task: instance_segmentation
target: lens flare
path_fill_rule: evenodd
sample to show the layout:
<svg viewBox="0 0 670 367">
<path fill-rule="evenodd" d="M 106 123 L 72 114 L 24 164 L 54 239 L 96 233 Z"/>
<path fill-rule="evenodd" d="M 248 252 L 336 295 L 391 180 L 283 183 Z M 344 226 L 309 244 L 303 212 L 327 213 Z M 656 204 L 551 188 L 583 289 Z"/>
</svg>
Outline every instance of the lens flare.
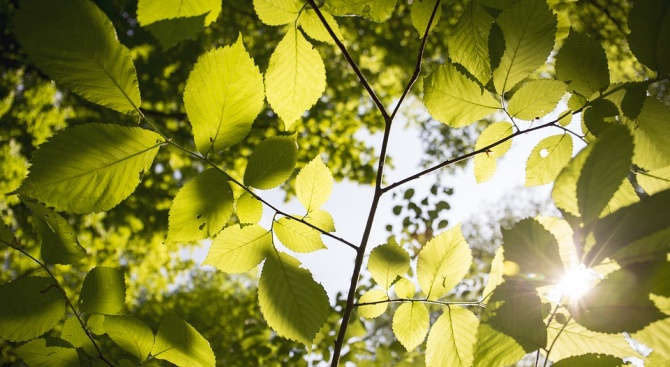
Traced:
<svg viewBox="0 0 670 367">
<path fill-rule="evenodd" d="M 581 264 L 580 265 L 566 272 L 557 286 L 557 291 L 562 299 L 570 301 L 575 301 L 586 294 L 591 288 L 597 280 L 602 279 L 601 274 L 592 269 L 588 268 L 585 265 Z"/>
</svg>

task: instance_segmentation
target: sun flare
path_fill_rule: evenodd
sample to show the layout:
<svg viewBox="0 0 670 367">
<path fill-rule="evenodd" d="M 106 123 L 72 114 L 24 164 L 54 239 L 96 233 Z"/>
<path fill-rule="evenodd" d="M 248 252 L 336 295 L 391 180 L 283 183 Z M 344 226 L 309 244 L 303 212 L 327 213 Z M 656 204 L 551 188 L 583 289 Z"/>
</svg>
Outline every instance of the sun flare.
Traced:
<svg viewBox="0 0 670 367">
<path fill-rule="evenodd" d="M 571 301 L 577 300 L 588 292 L 597 280 L 601 278 L 599 273 L 592 269 L 588 268 L 585 265 L 581 264 L 578 266 L 573 268 L 566 272 L 557 286 L 557 290 L 561 297 L 562 298 Z"/>
</svg>

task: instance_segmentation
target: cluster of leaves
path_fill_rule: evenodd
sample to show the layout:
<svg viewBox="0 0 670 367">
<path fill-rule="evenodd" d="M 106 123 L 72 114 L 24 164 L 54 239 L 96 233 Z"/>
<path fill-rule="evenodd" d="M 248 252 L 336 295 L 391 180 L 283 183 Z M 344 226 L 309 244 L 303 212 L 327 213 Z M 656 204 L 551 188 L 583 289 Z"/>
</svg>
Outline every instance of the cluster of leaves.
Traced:
<svg viewBox="0 0 670 367">
<path fill-rule="evenodd" d="M 163 317 L 155 332 L 138 318 L 123 314 L 126 290 L 123 269 L 98 266 L 87 272 L 74 305 L 50 266 L 74 264 L 86 256 L 70 222 L 58 213 L 86 214 L 110 211 L 134 193 L 165 146 L 201 164 L 170 202 L 166 243 L 179 243 L 213 239 L 205 263 L 229 274 L 245 273 L 263 264 L 258 283 L 258 300 L 263 318 L 278 335 L 309 346 L 325 340 L 322 326 L 340 323 L 332 354 L 332 366 L 338 365 L 345 342 L 361 332 L 347 333 L 353 311 L 363 318 L 379 318 L 395 302 L 391 330 L 401 345 L 411 352 L 424 343 L 426 366 L 487 366 L 512 364 L 533 351 L 560 366 L 619 366 L 623 357 L 640 356 L 625 342 L 624 331 L 654 349 L 646 361 L 650 366 L 667 364 L 670 357 L 665 338 L 668 328 L 668 239 L 670 218 L 660 215 L 670 203 L 670 132 L 664 121 L 670 108 L 646 93 L 651 85 L 666 82 L 670 74 L 670 54 L 667 49 L 670 6 L 659 0 L 637 1 L 628 17 L 628 43 L 633 54 L 653 75 L 642 81 L 611 83 L 606 53 L 598 41 L 574 30 L 551 9 L 559 2 L 474 0 L 467 2 L 446 41 L 449 50 L 423 80 L 423 102 L 430 116 L 453 130 L 495 117 L 497 121 L 486 126 L 469 153 L 455 156 L 390 185 L 382 186 L 391 123 L 420 73 L 424 51 L 443 11 L 440 0 L 421 0 L 410 7 L 410 21 L 422 36 L 417 65 L 393 112 L 388 110 L 345 47 L 337 16 L 354 15 L 379 23 L 390 19 L 396 8 L 395 1 L 380 2 L 331 0 L 319 7 L 313 0 L 255 0 L 254 11 L 262 23 L 282 30 L 263 74 L 239 35 L 236 42 L 204 52 L 194 64 L 183 89 L 183 105 L 196 149 L 180 144 L 145 113 L 132 54 L 118 39 L 109 17 L 89 0 L 25 0 L 14 16 L 16 37 L 34 64 L 61 86 L 91 102 L 137 120 L 142 126 L 94 122 L 68 127 L 43 143 L 32 157 L 29 174 L 14 193 L 32 213 L 32 222 L 41 239 L 40 256 L 33 256 L 3 221 L 0 241 L 36 263 L 46 276 L 20 277 L 0 286 L 0 337 L 11 342 L 25 342 L 15 352 L 30 366 L 132 365 L 163 360 L 181 366 L 214 366 L 216 359 L 208 341 L 188 323 L 173 315 Z M 564 217 L 525 219 L 503 232 L 503 245 L 493 261 L 488 282 L 478 302 L 462 302 L 447 299 L 471 268 L 472 254 L 458 224 L 432 237 L 417 252 L 415 270 L 411 265 L 412 256 L 393 240 L 370 251 L 366 267 L 377 286 L 358 297 L 358 282 L 379 200 L 384 194 L 439 169 L 474 157 L 474 175 L 479 183 L 490 179 L 516 136 L 551 127 L 561 132 L 538 142 L 527 161 L 526 185 L 555 184 L 551 196 Z M 373 102 L 362 110 L 378 110 L 385 127 L 371 208 L 363 238 L 358 246 L 334 235 L 334 218 L 321 208 L 331 195 L 333 175 L 318 153 L 314 153 L 291 182 L 302 146 L 299 134 L 292 134 L 295 123 L 322 98 L 328 86 L 324 60 L 307 37 L 338 49 Z M 187 1 L 178 8 L 165 2 L 140 0 L 136 18 L 166 49 L 212 24 L 221 10 L 220 2 Z M 323 235 L 357 251 L 352 280 L 339 322 L 332 322 L 327 293 L 293 254 L 325 250 Z M 603 275 L 584 297 L 551 296 L 554 288 L 580 264 Z M 285 131 L 272 130 L 247 153 L 240 148 L 263 109 L 266 100 Z M 291 183 L 305 213 L 289 215 L 263 199 L 258 192 Z M 126 353 L 112 362 L 100 347 L 100 340 L 111 341 Z M 429 230 L 447 203 L 440 204 L 423 219 L 417 206 L 411 208 Z M 218 155 L 246 155 L 241 168 L 216 164 Z M 567 109 L 553 119 L 547 117 L 568 93 Z M 274 211 L 270 229 L 259 225 L 265 207 Z M 59 324 L 68 312 L 59 338 L 41 337 Z M 581 134 L 569 128 L 573 114 L 582 116 Z M 572 159 L 574 137 L 587 146 Z M 538 72 L 554 57 L 555 74 Z M 439 317 L 431 318 L 429 305 L 441 307 Z M 466 307 L 482 307 L 480 317 Z"/>
</svg>

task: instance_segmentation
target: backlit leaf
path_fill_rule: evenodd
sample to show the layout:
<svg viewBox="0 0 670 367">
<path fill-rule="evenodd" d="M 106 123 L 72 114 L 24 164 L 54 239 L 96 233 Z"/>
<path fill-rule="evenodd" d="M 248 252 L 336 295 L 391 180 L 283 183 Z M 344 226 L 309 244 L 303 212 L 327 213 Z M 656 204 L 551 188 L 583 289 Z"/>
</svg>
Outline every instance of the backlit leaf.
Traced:
<svg viewBox="0 0 670 367">
<path fill-rule="evenodd" d="M 144 27 L 159 41 L 163 50 L 167 50 L 179 42 L 195 35 L 203 30 L 207 13 L 196 16 L 174 18 L 159 20 Z"/>
<path fill-rule="evenodd" d="M 508 106 L 508 112 L 513 117 L 528 121 L 543 117 L 553 110 L 565 93 L 565 84 L 560 81 L 552 80 L 534 80 L 522 85 L 514 94 L 510 100 Z"/>
<path fill-rule="evenodd" d="M 104 335 L 106 332 L 104 328 L 104 322 L 105 316 L 98 314 L 90 315 L 86 322 L 86 326 L 88 330 L 90 330 L 93 334 L 98 335 Z"/>
<path fill-rule="evenodd" d="M 408 351 L 412 351 L 422 343 L 428 333 L 429 323 L 429 314 L 428 310 L 424 304 L 419 302 L 402 303 L 396 310 L 393 317 L 392 327 L 394 334 L 398 340 Z"/>
<path fill-rule="evenodd" d="M 249 158 L 247 167 L 244 176 L 244 184 L 253 187 L 264 190 L 273 188 L 285 182 L 292 175 L 297 159 L 297 150 L 295 142 L 292 139 L 284 137 L 273 137 L 265 140 L 256 147 Z"/>
<path fill-rule="evenodd" d="M 302 1 L 298 0 L 254 0 L 253 3 L 255 11 L 261 21 L 266 24 L 274 26 L 287 24 L 295 22 L 298 18 L 300 12 L 304 5 Z"/>
<path fill-rule="evenodd" d="M 488 323 L 480 323 L 477 332 L 477 340 L 475 345 L 474 360 L 474 367 L 504 366 L 510 365 L 520 360 L 526 353 L 519 343 L 513 338 L 494 329 Z"/>
<path fill-rule="evenodd" d="M 211 348 L 209 343 L 198 331 L 185 321 L 173 315 L 167 315 L 162 320 L 156 335 L 154 344 L 151 350 L 151 354 L 154 358 L 167 361 L 181 367 L 191 366 L 196 367 L 200 367 L 215 366 L 215 356 Z"/>
<path fill-rule="evenodd" d="M 416 292 L 416 288 L 413 282 L 406 278 L 402 276 L 393 286 L 396 294 L 398 298 L 405 299 L 413 298 Z"/>
<path fill-rule="evenodd" d="M 664 167 L 670 165 L 670 124 L 667 123 L 667 116 L 670 115 L 670 108 L 653 97 L 647 97 L 644 103 L 641 111 L 638 117 L 634 122 L 628 121 L 627 124 L 631 129 L 633 133 L 635 146 L 635 153 L 633 159 L 633 163 L 648 170 L 652 170 Z"/>
<path fill-rule="evenodd" d="M 261 263 L 271 249 L 272 243 L 272 236 L 271 232 L 256 224 L 243 227 L 235 225 L 226 228 L 216 236 L 202 265 L 211 265 L 224 272 L 229 273 L 242 273 L 252 269 Z"/>
<path fill-rule="evenodd" d="M 422 38 L 426 31 L 432 13 L 438 0 L 425 0 L 423 1 L 416 1 L 411 4 L 410 13 L 412 24 Z M 432 30 L 438 22 L 442 13 L 442 6 L 439 5 L 430 28 Z"/>
<path fill-rule="evenodd" d="M 484 85 L 491 79 L 491 67 L 489 53 L 489 35 L 494 19 L 477 0 L 473 0 L 466 6 L 455 27 L 453 35 L 447 38 L 449 55 L 453 62 L 463 65 L 478 81 Z M 432 3 L 424 0 L 423 3 Z M 416 2 L 413 6 L 417 6 Z"/>
<path fill-rule="evenodd" d="M 495 173 L 497 165 L 497 158 L 501 157 L 508 151 L 512 143 L 511 139 L 493 147 L 488 149 L 485 154 L 479 154 L 475 156 L 474 163 L 474 172 L 477 183 L 481 183 L 489 180 Z M 475 150 L 480 150 L 509 136 L 513 133 L 513 128 L 511 123 L 507 122 L 498 122 L 490 125 L 480 134 L 475 144 Z"/>
<path fill-rule="evenodd" d="M 0 218 L 0 249 L 2 249 L 6 246 L 13 245 L 15 245 L 15 238 L 12 232 L 3 219 Z"/>
<path fill-rule="evenodd" d="M 579 211 L 576 190 L 578 180 L 585 162 L 593 148 L 593 144 L 590 144 L 580 151 L 561 171 L 556 179 L 552 193 L 552 197 L 557 207 L 569 213 L 574 216 L 580 216 Z"/>
<path fill-rule="evenodd" d="M 30 173 L 18 191 L 56 209 L 79 214 L 106 211 L 117 205 L 131 194 L 140 182 L 141 173 L 149 169 L 162 141 L 161 136 L 153 132 L 135 127 L 128 127 L 111 124 L 89 123 L 84 125 L 71 127 L 57 134 L 40 146 L 33 156 Z"/>
<path fill-rule="evenodd" d="M 316 13 L 313 9 L 303 10 L 298 21 L 300 26 L 307 36 L 315 40 L 332 44 L 336 43 L 325 27 Z M 322 9 L 321 12 L 330 27 L 333 31 L 335 35 L 339 40 L 343 40 L 344 38 L 334 17 L 329 13 Z"/>
<path fill-rule="evenodd" d="M 590 97 L 594 93 L 598 91 L 609 84 L 609 72 L 607 60 L 605 52 L 601 44 L 596 40 L 584 34 L 572 30 L 561 48 L 556 59 L 556 77 L 567 84 L 569 90 L 586 97 Z"/>
<path fill-rule="evenodd" d="M 44 72 L 60 84 L 91 102 L 128 114 L 134 113 L 141 103 L 136 73 L 130 53 L 118 40 L 111 21 L 94 3 L 87 0 L 31 0 L 22 2 L 13 19 L 17 38 L 33 62 Z"/>
<path fill-rule="evenodd" d="M 36 202 L 30 200 L 26 198 L 22 198 L 23 202 L 33 211 L 33 223 L 42 240 L 41 247 L 41 255 L 43 260 L 49 264 L 70 264 L 76 262 L 86 256 L 86 252 L 79 244 L 74 228 L 70 225 L 68 221 L 57 213 Z"/>
<path fill-rule="evenodd" d="M 474 348 L 476 337 L 475 330 L 479 323 L 478 318 L 470 311 L 458 306 L 452 306 L 447 308 L 432 326 L 428 335 L 426 347 L 426 367 L 469 367 L 473 365 Z"/>
<path fill-rule="evenodd" d="M 262 75 L 242 43 L 241 36 L 233 45 L 212 50 L 199 57 L 187 80 L 184 92 L 184 105 L 193 129 L 196 146 L 202 154 L 216 153 L 239 142 L 249 133 L 252 123 L 263 108 L 264 90 Z"/>
<path fill-rule="evenodd" d="M 148 356 L 151 351 L 154 344 L 154 334 L 150 327 L 140 320 L 132 316 L 106 316 L 104 322 L 104 326 L 108 336 L 119 346 L 126 351 L 137 357 L 140 361 L 144 361 Z"/>
<path fill-rule="evenodd" d="M 327 232 L 333 232 L 336 230 L 334 220 L 331 214 L 324 210 L 319 209 L 311 212 L 307 214 L 304 218 L 305 221 Z"/>
<path fill-rule="evenodd" d="M 668 75 L 670 72 L 670 50 L 667 46 L 670 42 L 670 6 L 666 0 L 645 0 L 635 2 L 629 16 L 629 22 L 630 32 L 628 35 L 628 42 L 632 51 L 638 60 L 653 70 L 657 71 L 661 75 Z"/>
<path fill-rule="evenodd" d="M 496 287 L 503 282 L 504 268 L 504 250 L 501 245 L 495 253 L 493 260 L 491 262 L 491 269 L 489 273 L 486 285 L 482 294 L 484 298 L 488 298 Z"/>
<path fill-rule="evenodd" d="M 263 211 L 263 206 L 262 202 L 261 202 L 248 192 L 244 191 L 237 200 L 235 204 L 235 209 L 238 219 L 242 223 L 248 223 L 253 224 L 257 223 L 261 220 Z"/>
<path fill-rule="evenodd" d="M 125 302 L 125 285 L 124 274 L 121 269 L 98 266 L 92 269 L 86 276 L 83 283 L 79 301 L 79 307 L 80 311 L 91 314 L 115 315 L 119 313 L 123 310 Z"/>
<path fill-rule="evenodd" d="M 297 252 L 304 253 L 325 249 L 326 247 L 321 238 L 321 233 L 318 231 L 302 223 L 287 217 L 283 217 L 276 221 L 273 226 L 273 230 L 280 242 L 290 249 Z"/>
<path fill-rule="evenodd" d="M 624 365 L 623 360 L 614 356 L 609 355 L 592 353 L 573 357 L 558 361 L 551 365 L 557 367 L 620 367 Z"/>
<path fill-rule="evenodd" d="M 137 20 L 143 27 L 162 20 L 169 19 L 191 17 L 206 15 L 204 22 L 205 26 L 209 25 L 217 19 L 221 11 L 222 3 L 216 0 L 139 0 L 137 6 Z"/>
<path fill-rule="evenodd" d="M 52 329 L 63 317 L 65 312 L 65 298 L 52 279 L 41 277 L 25 277 L 0 285 L 0 338 L 9 341 L 26 341 L 37 337 Z"/>
<path fill-rule="evenodd" d="M 403 275 L 409 270 L 410 262 L 410 256 L 403 248 L 394 241 L 390 241 L 387 243 L 376 247 L 370 252 L 368 263 L 368 268 L 372 277 L 384 290 L 388 290 L 397 277 Z"/>
<path fill-rule="evenodd" d="M 232 189 L 225 175 L 214 169 L 209 169 L 194 177 L 179 190 L 172 203 L 169 213 L 168 241 L 194 241 L 214 236 L 226 225 L 233 211 L 233 205 L 234 199 Z"/>
<path fill-rule="evenodd" d="M 292 124 L 302 116 L 304 112 L 313 106 L 325 91 L 326 83 L 325 67 L 320 55 L 304 37 L 301 32 L 294 27 L 290 27 L 287 33 L 279 43 L 270 58 L 270 63 L 265 74 L 266 96 L 269 104 L 273 110 L 283 121 L 287 130 L 291 128 Z"/>
<path fill-rule="evenodd" d="M 505 39 L 505 50 L 499 65 L 493 72 L 493 79 L 495 88 L 498 93 L 503 94 L 511 89 L 522 80 L 545 63 L 554 46 L 557 22 L 556 17 L 549 8 L 546 2 L 531 0 L 522 0 L 509 8 L 504 9 L 496 21 L 500 27 Z"/>
<path fill-rule="evenodd" d="M 392 14 L 398 0 L 327 0 L 325 3 L 326 7 L 332 14 L 341 16 L 354 14 L 366 17 L 375 22 L 385 22 Z"/>
<path fill-rule="evenodd" d="M 665 319 L 654 322 L 644 328 L 633 335 L 634 338 L 654 350 L 654 352 L 658 353 L 670 359 L 670 318 L 665 318 Z"/>
<path fill-rule="evenodd" d="M 602 133 L 598 139 L 593 143 L 593 147 L 582 168 L 576 187 L 578 205 L 580 214 L 584 222 L 588 223 L 597 218 L 618 189 L 629 172 L 633 154 L 633 140 L 626 128 L 618 125 L 613 125 Z"/>
<path fill-rule="evenodd" d="M 422 249 L 418 256 L 417 273 L 418 281 L 423 291 L 431 301 L 442 297 L 462 280 L 470 267 L 472 259 L 471 251 L 462 234 L 460 225 L 459 225 L 440 234 L 429 241 Z"/>
<path fill-rule="evenodd" d="M 547 329 L 549 340 L 555 340 L 553 347 L 549 356 L 551 360 L 557 361 L 570 357 L 590 353 L 604 353 L 623 358 L 638 355 L 630 346 L 623 334 L 610 334 L 594 332 L 585 328 L 573 320 L 571 320 L 565 325 L 559 323 L 554 320 Z"/>
<path fill-rule="evenodd" d="M 553 182 L 566 164 L 569 162 L 572 155 L 573 144 L 572 139 L 568 134 L 561 134 L 548 137 L 540 141 L 532 150 L 526 163 L 526 176 L 525 185 L 528 187 L 542 185 Z"/>
<path fill-rule="evenodd" d="M 425 93 L 424 101 L 432 117 L 451 127 L 464 127 L 499 110 L 500 104 L 491 94 L 474 81 L 462 74 L 452 65 L 447 62 L 434 71 L 424 82 Z"/>
<path fill-rule="evenodd" d="M 361 305 L 357 306 L 357 311 L 359 316 L 370 319 L 376 318 L 380 316 L 387 310 L 388 306 L 388 302 L 383 302 L 389 299 L 385 291 L 378 289 L 373 289 L 364 293 L 360 298 L 358 302 L 359 304 L 380 302 L 372 305 Z"/>
<path fill-rule="evenodd" d="M 296 194 L 299 200 L 309 213 L 320 208 L 328 199 L 332 193 L 333 179 L 332 175 L 327 167 L 323 162 L 319 156 L 318 156 L 300 170 L 296 178 Z"/>
<path fill-rule="evenodd" d="M 311 345 L 318 331 L 326 321 L 329 311 L 329 301 L 325 290 L 321 284 L 315 282 L 310 272 L 300 266 L 300 261 L 286 254 L 275 252 L 267 258 L 262 270 L 258 290 L 258 296 L 261 311 L 269 326 L 281 336 L 293 340 L 299 341 L 307 346 Z"/>
<path fill-rule="evenodd" d="M 48 346 L 45 339 L 40 338 L 29 342 L 15 349 L 16 354 L 28 365 L 32 367 L 77 367 L 81 366 L 76 348 L 70 348 L 63 346 Z"/>
<path fill-rule="evenodd" d="M 82 327 L 77 317 L 73 316 L 69 316 L 65 321 L 59 337 L 76 348 L 82 348 L 88 355 L 96 355 L 97 352 L 87 333 L 87 330 Z"/>
<path fill-rule="evenodd" d="M 652 195 L 658 192 L 665 190 L 670 189 L 670 165 L 665 167 L 661 168 L 644 173 L 639 172 L 636 177 L 638 183 L 644 190 L 648 195 Z"/>
</svg>

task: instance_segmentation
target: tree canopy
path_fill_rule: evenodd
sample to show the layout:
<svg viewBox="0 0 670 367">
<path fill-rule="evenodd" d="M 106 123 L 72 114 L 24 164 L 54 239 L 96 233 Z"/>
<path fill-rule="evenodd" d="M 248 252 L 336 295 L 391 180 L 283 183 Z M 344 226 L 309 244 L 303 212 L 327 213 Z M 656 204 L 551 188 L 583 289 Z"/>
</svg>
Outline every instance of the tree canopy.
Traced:
<svg viewBox="0 0 670 367">
<path fill-rule="evenodd" d="M 651 367 L 670 364 L 668 345 L 668 247 L 670 243 L 670 97 L 670 4 L 665 0 L 605 1 L 529 0 L 258 0 L 250 1 L 6 0 L 1 1 L 0 162 L 4 178 L 0 181 L 0 249 L 5 257 L 0 275 L 0 336 L 3 363 L 34 366 L 235 365 L 345 365 L 504 366 L 529 358 L 534 365 L 621 366 L 626 358 L 638 358 Z M 460 226 L 443 219 L 452 190 L 439 178 L 470 161 L 476 182 L 488 181 L 517 137 L 543 130 L 556 133 L 538 140 L 526 162 L 526 186 L 552 185 L 551 198 L 560 216 L 535 216 L 530 210 L 504 226 L 498 242 L 473 246 Z M 332 301 L 301 260 L 318 251 L 328 251 L 324 237 L 354 253 L 349 290 Z M 424 166 L 393 183 L 385 178 L 395 152 L 388 150 L 393 126 L 404 122 L 422 131 Z M 338 219 L 322 208 L 330 199 L 344 202 L 351 211 L 369 212 L 361 239 L 345 238 L 335 229 Z M 389 241 L 373 248 L 370 237 L 384 195 L 395 195 L 401 226 L 388 225 Z M 332 196 L 333 181 L 346 180 L 374 187 L 369 207 Z M 303 206 L 296 214 L 267 199 L 264 191 L 278 187 Z M 187 253 L 205 243 L 209 250 L 203 264 L 194 264 Z M 433 179 L 430 193 L 415 193 L 413 183 Z M 627 335 L 652 349 L 649 355 L 626 340 Z"/>
</svg>

